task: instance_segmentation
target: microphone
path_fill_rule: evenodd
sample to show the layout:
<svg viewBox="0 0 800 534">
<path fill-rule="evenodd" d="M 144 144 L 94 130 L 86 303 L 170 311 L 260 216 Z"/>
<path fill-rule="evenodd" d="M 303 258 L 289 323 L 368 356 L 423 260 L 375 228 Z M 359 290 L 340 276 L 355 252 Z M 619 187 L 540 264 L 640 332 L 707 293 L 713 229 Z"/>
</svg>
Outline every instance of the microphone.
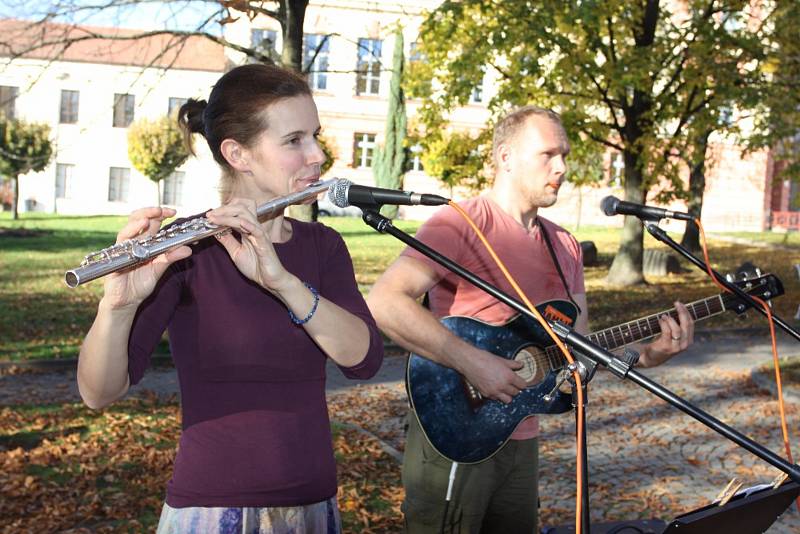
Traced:
<svg viewBox="0 0 800 534">
<path fill-rule="evenodd" d="M 606 216 L 623 215 L 633 215 L 643 220 L 656 221 L 665 218 L 688 221 L 693 221 L 694 219 L 690 214 L 683 212 L 678 212 L 650 206 L 623 201 L 613 196 L 607 196 L 601 202 L 601 208 Z"/>
<path fill-rule="evenodd" d="M 343 208 L 353 205 L 365 209 L 376 208 L 385 204 L 396 205 L 418 205 L 435 206 L 447 204 L 449 199 L 434 194 L 425 194 L 358 185 L 344 179 L 339 179 L 328 189 L 328 198 L 336 207 Z"/>
</svg>

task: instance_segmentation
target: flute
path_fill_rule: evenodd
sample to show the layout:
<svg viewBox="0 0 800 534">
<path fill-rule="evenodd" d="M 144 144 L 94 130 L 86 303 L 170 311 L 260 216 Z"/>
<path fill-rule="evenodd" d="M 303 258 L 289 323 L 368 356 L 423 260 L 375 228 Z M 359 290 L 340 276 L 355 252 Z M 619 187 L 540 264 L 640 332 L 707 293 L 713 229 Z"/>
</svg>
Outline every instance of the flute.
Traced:
<svg viewBox="0 0 800 534">
<path fill-rule="evenodd" d="M 65 272 L 66 285 L 72 288 L 111 273 L 135 266 L 177 247 L 190 244 L 225 231 L 227 227 L 215 225 L 202 216 L 185 221 L 180 224 L 166 227 L 154 235 L 139 239 L 130 239 L 85 256 L 79 267 Z M 256 212 L 258 219 L 264 218 L 284 210 L 287 206 L 300 203 L 327 190 L 338 179 L 333 178 L 313 183 L 301 191 L 277 198 L 258 206 Z"/>
</svg>

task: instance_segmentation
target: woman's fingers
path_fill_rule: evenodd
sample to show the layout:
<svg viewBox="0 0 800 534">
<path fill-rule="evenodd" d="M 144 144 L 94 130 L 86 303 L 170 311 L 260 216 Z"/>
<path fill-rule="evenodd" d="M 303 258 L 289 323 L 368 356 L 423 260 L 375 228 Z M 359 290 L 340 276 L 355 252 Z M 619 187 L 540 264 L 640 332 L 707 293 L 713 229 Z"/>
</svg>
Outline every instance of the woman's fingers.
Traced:
<svg viewBox="0 0 800 534">
<path fill-rule="evenodd" d="M 130 214 L 128 222 L 118 234 L 117 239 L 117 243 L 143 235 L 154 235 L 159 230 L 164 219 L 171 217 L 175 215 L 175 210 L 170 208 L 150 207 L 136 210 Z"/>
</svg>

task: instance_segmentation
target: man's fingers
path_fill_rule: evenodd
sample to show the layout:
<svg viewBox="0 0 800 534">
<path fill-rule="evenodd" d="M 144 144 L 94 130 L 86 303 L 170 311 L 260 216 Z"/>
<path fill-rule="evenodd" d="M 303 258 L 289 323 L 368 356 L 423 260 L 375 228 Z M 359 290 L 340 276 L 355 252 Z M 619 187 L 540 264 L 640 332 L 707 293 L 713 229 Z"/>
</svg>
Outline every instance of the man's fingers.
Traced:
<svg viewBox="0 0 800 534">
<path fill-rule="evenodd" d="M 501 393 L 497 395 L 497 400 L 504 403 L 505 404 L 509 404 L 512 400 L 512 396 L 509 395 L 505 393 Z"/>
<path fill-rule="evenodd" d="M 683 337 L 689 345 L 693 342 L 694 326 L 694 322 L 688 310 L 685 305 L 676 301 L 675 306 L 678 313 L 680 326 Z"/>
</svg>

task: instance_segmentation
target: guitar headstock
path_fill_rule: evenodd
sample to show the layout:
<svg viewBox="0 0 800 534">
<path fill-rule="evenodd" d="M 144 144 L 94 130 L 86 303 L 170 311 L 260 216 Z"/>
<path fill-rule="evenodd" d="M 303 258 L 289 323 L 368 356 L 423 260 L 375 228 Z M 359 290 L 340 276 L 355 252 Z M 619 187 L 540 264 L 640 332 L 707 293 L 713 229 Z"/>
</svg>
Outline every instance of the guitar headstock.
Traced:
<svg viewBox="0 0 800 534">
<path fill-rule="evenodd" d="M 741 267 L 734 278 L 728 275 L 728 280 L 731 281 L 741 289 L 750 295 L 768 301 L 773 298 L 784 294 L 784 288 L 782 283 L 775 275 L 769 274 L 762 274 L 759 268 L 753 266 L 753 269 L 743 270 Z M 742 302 L 734 295 L 729 295 L 734 301 L 725 307 L 735 312 L 741 314 L 747 311 L 748 306 Z"/>
</svg>

